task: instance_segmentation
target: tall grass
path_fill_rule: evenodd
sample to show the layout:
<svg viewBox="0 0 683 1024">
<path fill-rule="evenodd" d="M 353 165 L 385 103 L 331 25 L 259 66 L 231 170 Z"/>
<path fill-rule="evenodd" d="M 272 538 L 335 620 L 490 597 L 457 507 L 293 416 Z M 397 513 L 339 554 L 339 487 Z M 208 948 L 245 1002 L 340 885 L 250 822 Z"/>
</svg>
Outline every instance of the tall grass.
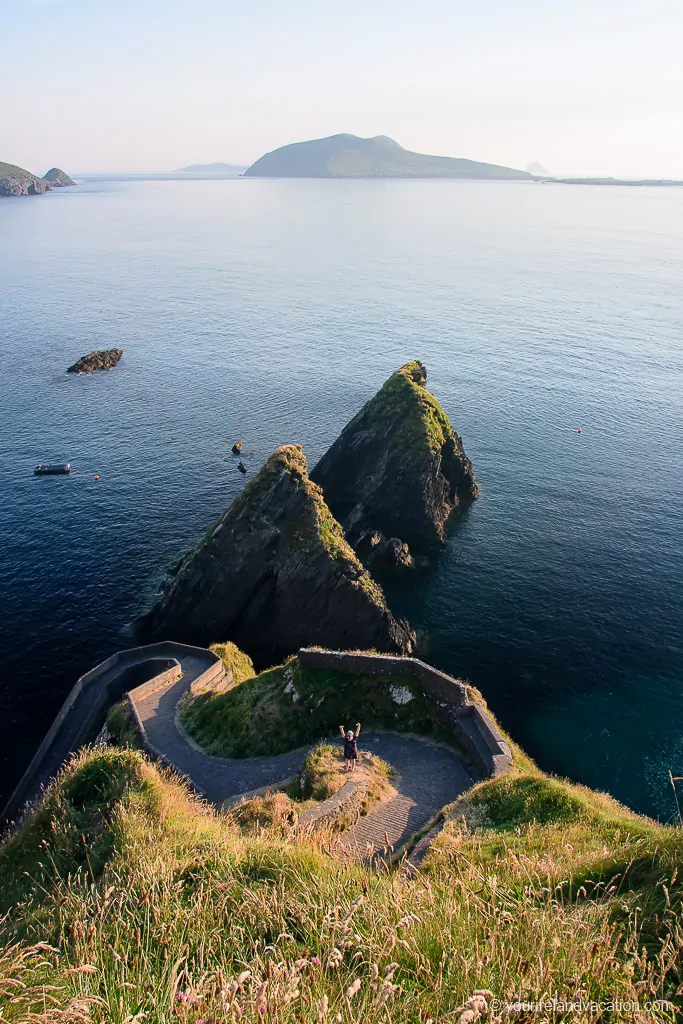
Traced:
<svg viewBox="0 0 683 1024">
<path fill-rule="evenodd" d="M 358 865 L 335 862 L 309 839 L 297 844 L 264 833 L 252 837 L 195 801 L 178 781 L 150 766 L 137 751 L 110 751 L 82 753 L 51 788 L 36 815 L 0 849 L 0 874 L 7 913 L 0 925 L 6 943 L 0 988 L 0 1020 L 82 1020 L 117 1023 L 322 1022 L 358 1024 L 494 1020 L 508 1001 L 547 998 L 620 1001 L 623 1006 L 659 999 L 681 1004 L 680 952 L 683 946 L 677 868 L 682 847 L 680 833 L 632 817 L 630 831 L 612 806 L 586 808 L 507 825 L 500 812 L 505 799 L 512 803 L 522 776 L 503 793 L 496 782 L 479 786 L 470 804 L 459 803 L 423 870 L 411 881 L 400 871 L 374 871 Z M 616 1009 L 609 1020 L 674 1020 L 674 1011 L 662 1004 L 650 1010 Z M 645 882 L 639 889 L 629 883 L 627 867 L 637 849 Z M 602 876 L 597 858 L 601 847 L 604 864 L 622 864 L 621 879 Z M 608 1020 L 603 1012 L 589 1010 L 564 1019 Z M 536 1019 L 559 1020 L 561 1015 L 547 1011 Z M 36 1000 L 45 991 L 45 1011 Z"/>
</svg>

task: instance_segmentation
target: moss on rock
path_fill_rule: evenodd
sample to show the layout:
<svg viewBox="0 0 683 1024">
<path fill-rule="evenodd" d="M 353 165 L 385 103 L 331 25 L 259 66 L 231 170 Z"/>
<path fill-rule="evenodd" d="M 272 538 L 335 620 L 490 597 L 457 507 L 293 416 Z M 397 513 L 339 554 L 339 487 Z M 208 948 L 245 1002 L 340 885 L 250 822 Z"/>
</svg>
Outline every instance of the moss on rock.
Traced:
<svg viewBox="0 0 683 1024">
<path fill-rule="evenodd" d="M 306 458 L 300 446 L 292 444 L 279 447 L 195 547 L 180 563 L 153 610 L 138 623 L 138 632 L 145 636 L 173 636 L 181 642 L 209 643 L 218 635 L 234 640 L 263 666 L 279 660 L 311 642 L 342 649 L 359 644 L 389 652 L 409 653 L 414 639 L 408 627 L 392 618 L 382 591 L 345 539 L 343 530 L 326 505 L 320 488 L 308 478 Z"/>
<path fill-rule="evenodd" d="M 363 547 L 363 539 L 374 532 L 421 547 L 443 542 L 447 520 L 455 508 L 477 496 L 478 490 L 471 463 L 465 454 L 461 438 L 456 434 L 439 402 L 426 388 L 427 372 L 422 362 L 413 359 L 394 373 L 377 393 L 350 422 L 312 472 L 312 477 L 321 487 L 332 512 L 342 522 L 355 546 Z"/>
</svg>

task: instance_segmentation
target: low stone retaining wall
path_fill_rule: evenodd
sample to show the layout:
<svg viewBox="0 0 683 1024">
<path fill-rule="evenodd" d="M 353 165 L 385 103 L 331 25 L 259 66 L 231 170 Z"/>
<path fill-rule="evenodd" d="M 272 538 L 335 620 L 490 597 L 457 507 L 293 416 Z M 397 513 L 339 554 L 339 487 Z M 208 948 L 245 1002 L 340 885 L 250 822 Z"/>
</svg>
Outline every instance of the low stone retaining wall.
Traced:
<svg viewBox="0 0 683 1024">
<path fill-rule="evenodd" d="M 317 648 L 301 648 L 297 655 L 302 666 L 307 667 L 339 671 L 348 674 L 388 675 L 415 679 L 423 684 L 424 689 L 434 697 L 449 701 L 454 706 L 467 704 L 467 690 L 464 684 L 416 658 L 386 655 L 339 651 Z"/>
<path fill-rule="evenodd" d="M 303 813 L 299 818 L 294 831 L 303 832 L 311 831 L 325 824 L 329 824 L 337 820 L 344 815 L 358 816 L 368 787 L 367 781 L 353 781 L 349 779 L 344 784 L 335 794 Z"/>
<path fill-rule="evenodd" d="M 466 686 L 461 682 L 417 659 L 397 656 L 336 651 L 317 648 L 302 648 L 298 653 L 299 662 L 305 668 L 331 670 L 354 675 L 361 674 L 407 678 L 416 681 L 433 703 L 438 721 L 445 730 L 453 734 L 454 740 L 466 754 L 480 778 L 494 777 L 509 772 L 512 766 L 511 750 L 483 705 L 468 702 Z"/>
</svg>

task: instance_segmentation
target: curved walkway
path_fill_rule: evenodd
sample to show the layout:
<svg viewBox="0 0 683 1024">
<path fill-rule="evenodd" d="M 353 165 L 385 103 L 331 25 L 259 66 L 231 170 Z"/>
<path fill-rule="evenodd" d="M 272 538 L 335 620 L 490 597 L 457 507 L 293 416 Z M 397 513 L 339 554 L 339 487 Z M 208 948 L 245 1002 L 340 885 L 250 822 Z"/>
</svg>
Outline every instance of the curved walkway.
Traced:
<svg viewBox="0 0 683 1024">
<path fill-rule="evenodd" d="M 190 743 L 177 724 L 176 711 L 178 702 L 193 681 L 203 674 L 206 666 L 199 657 L 180 658 L 183 671 L 182 678 L 168 687 L 151 692 L 144 686 L 132 691 L 129 695 L 151 746 L 173 767 L 188 778 L 194 786 L 212 803 L 219 807 L 232 797 L 277 784 L 294 775 L 299 770 L 309 748 L 303 748 L 280 755 L 239 759 L 221 758 L 206 754 Z"/>
<path fill-rule="evenodd" d="M 472 784 L 471 774 L 455 751 L 416 737 L 389 733 L 361 733 L 360 745 L 390 763 L 399 776 L 393 783 L 399 794 L 358 821 L 345 835 L 343 845 L 354 856 L 365 856 L 371 847 L 374 854 L 388 845 L 396 851 L 431 820 L 444 805 L 454 800 Z M 150 693 L 149 684 L 131 692 L 130 697 L 150 745 L 170 764 L 189 780 L 213 804 L 221 806 L 234 797 L 280 783 L 298 773 L 310 746 L 278 755 L 239 759 L 215 757 L 204 753 L 191 743 L 178 725 L 176 715 L 178 702 L 194 680 L 205 670 L 205 664 L 200 657 L 186 656 L 181 659 L 183 678 Z"/>
</svg>

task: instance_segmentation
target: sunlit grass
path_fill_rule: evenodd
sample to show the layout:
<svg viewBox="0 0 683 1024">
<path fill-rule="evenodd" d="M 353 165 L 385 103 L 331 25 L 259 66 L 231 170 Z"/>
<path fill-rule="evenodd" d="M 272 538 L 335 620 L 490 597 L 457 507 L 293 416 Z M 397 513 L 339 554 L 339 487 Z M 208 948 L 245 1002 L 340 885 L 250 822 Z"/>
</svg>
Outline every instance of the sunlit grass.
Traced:
<svg viewBox="0 0 683 1024">
<path fill-rule="evenodd" d="M 0 961 L 0 1021 L 185 1022 L 400 1022 L 493 1019 L 492 1001 L 549 997 L 643 1002 L 657 998 L 680 1001 L 681 905 L 677 873 L 683 845 L 680 832 L 632 815 L 607 798 L 536 775 L 484 783 L 452 808 L 452 818 L 418 876 L 337 862 L 309 837 L 297 843 L 266 831 L 248 836 L 227 817 L 209 811 L 169 774 L 160 773 L 135 750 L 83 752 L 53 785 L 35 815 L 0 850 L 3 955 Z M 612 1020 L 672 1020 L 672 1012 L 657 1007 L 646 1014 L 617 1010 Z M 601 1020 L 587 1013 L 575 1020 Z"/>
</svg>

